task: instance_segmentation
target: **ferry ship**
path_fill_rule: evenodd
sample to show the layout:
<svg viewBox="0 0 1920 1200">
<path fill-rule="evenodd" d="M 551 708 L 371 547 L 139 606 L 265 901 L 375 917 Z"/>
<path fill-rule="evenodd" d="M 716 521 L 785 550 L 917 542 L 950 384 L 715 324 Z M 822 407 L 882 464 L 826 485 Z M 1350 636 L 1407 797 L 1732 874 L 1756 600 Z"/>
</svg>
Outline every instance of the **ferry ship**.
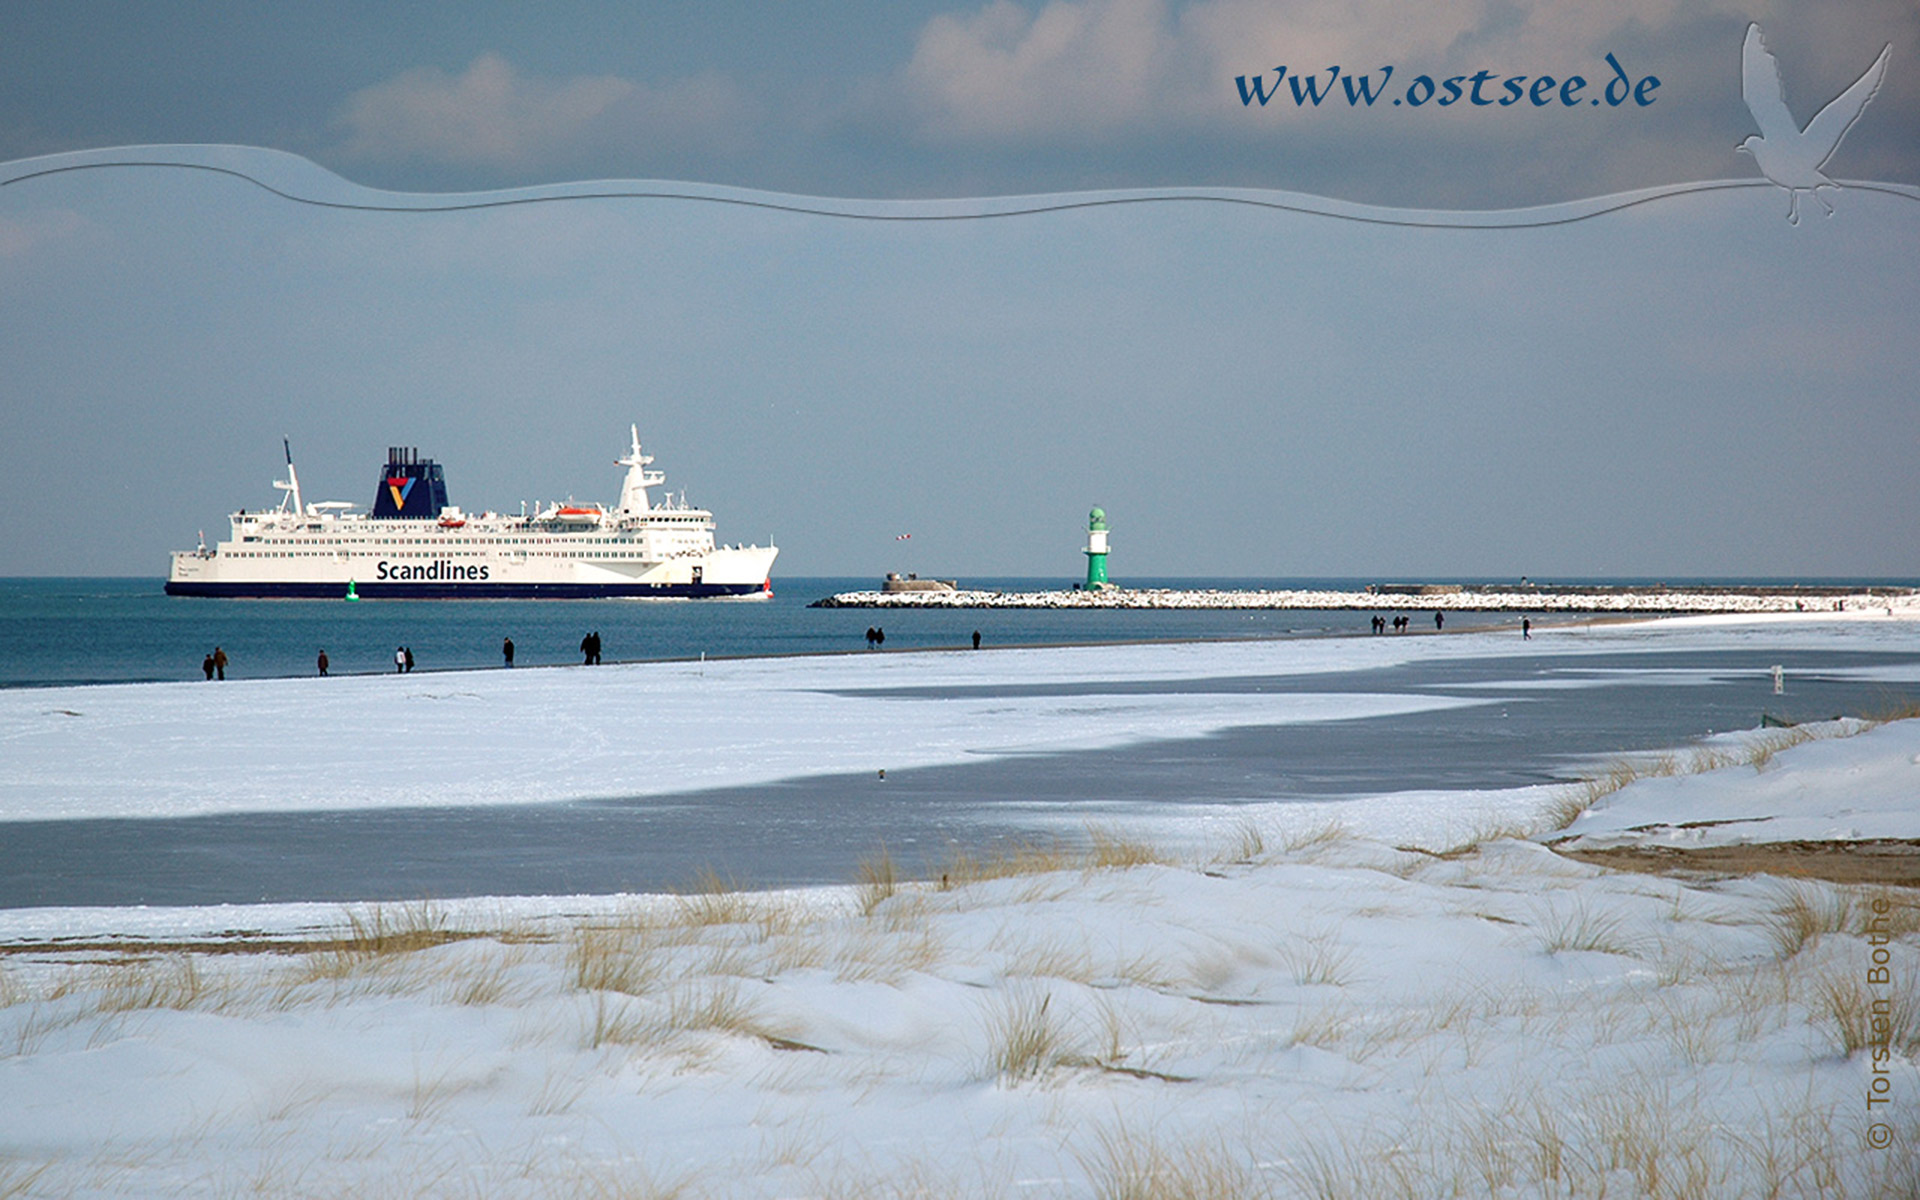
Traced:
<svg viewBox="0 0 1920 1200">
<path fill-rule="evenodd" d="M 648 469 L 654 457 L 642 453 L 636 425 L 628 454 L 615 462 L 628 468 L 617 506 L 549 504 L 530 514 L 469 513 L 449 504 L 443 468 L 410 447 L 390 447 L 370 512 L 346 502 L 304 503 L 289 444 L 285 443 L 288 479 L 274 483 L 283 492 L 279 507 L 232 514 L 230 539 L 173 553 L 166 592 L 171 595 L 246 598 L 610 598 L 771 597 L 770 570 L 778 551 L 775 546 L 715 545 L 713 514 L 665 494 L 655 503 L 648 489 L 664 486 L 664 473 Z"/>
</svg>

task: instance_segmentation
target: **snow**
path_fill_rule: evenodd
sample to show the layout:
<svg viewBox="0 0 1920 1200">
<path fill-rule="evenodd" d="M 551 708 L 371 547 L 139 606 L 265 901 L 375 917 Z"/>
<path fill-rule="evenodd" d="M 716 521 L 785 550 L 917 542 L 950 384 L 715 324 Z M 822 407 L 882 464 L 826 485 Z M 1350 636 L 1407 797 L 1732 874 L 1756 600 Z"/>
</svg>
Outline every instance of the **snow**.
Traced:
<svg viewBox="0 0 1920 1200">
<path fill-rule="evenodd" d="M 599 918 L 601 947 L 631 980 L 582 987 L 579 968 L 595 922 L 526 920 L 495 936 L 395 954 L 198 955 L 199 993 L 176 988 L 178 955 L 84 966 L 9 965 L 10 1004 L 0 1010 L 0 1170 L 47 1170 L 38 1183 L 62 1194 L 585 1194 L 650 1180 L 728 1196 L 899 1194 L 935 1181 L 949 1194 L 1113 1194 L 1112 1178 L 1151 1153 L 1288 1195 L 1315 1194 L 1321 1172 L 1367 1196 L 1411 1166 L 1436 1194 L 1521 1192 L 1550 1182 L 1537 1138 L 1564 1141 L 1563 1185 L 1577 1194 L 1654 1194 L 1664 1173 L 1703 1172 L 1704 1194 L 1756 1194 L 1770 1182 L 1746 1141 L 1765 1142 L 1801 1165 L 1797 1191 L 1815 1192 L 1823 1165 L 1856 1192 L 1886 1163 L 1863 1152 L 1871 1056 L 1845 1053 L 1818 988 L 1867 968 L 1868 940 L 1837 932 L 1785 956 L 1769 932 L 1785 891 L 1771 879 L 1694 884 L 1606 872 L 1515 840 L 1449 859 L 1345 839 L 1242 861 L 1059 872 L 955 887 L 904 889 L 863 916 L 849 893 L 794 911 L 780 898 L 749 898 L 733 922 L 708 925 L 639 900 Z M 1920 1082 L 1906 1047 L 1886 1069 L 1908 1107 Z M 1035 1043 L 1031 1060 L 1006 1060 L 1023 1022 Z M 130 1006 L 143 989 L 163 997 L 156 1007 Z"/>
<path fill-rule="evenodd" d="M 1556 843 L 1570 849 L 1606 849 L 1629 845 L 1692 846 L 1879 839 L 1920 839 L 1920 721 L 1908 720 L 1868 729 L 1853 721 L 1824 723 L 1809 731 L 1826 739 L 1788 748 L 1755 764 L 1731 765 L 1703 772 L 1637 780 L 1606 798 L 1560 833 Z M 1734 740 L 1765 747 L 1766 733 Z"/>
<path fill-rule="evenodd" d="M 1295 673 L 1312 662 L 1266 645 L 1245 647 L 1232 666 L 1173 647 L 1129 647 L 1084 677 L 1074 667 L 1099 661 L 1093 651 L 1068 649 L 754 660 L 195 684 L 157 684 L 1 692 L 0 816 L 11 819 L 197 815 L 211 812 L 333 810 L 421 804 L 448 807 L 642 795 L 761 783 L 802 775 L 934 765 L 1057 748 L 1094 748 L 1159 737 L 1197 736 L 1236 724 L 1334 720 L 1446 707 L 1466 702 L 1428 696 L 1175 694 L 910 700 L 866 693 L 1019 679 L 1024 682 L 1174 678 L 1211 671 Z"/>
<path fill-rule="evenodd" d="M 1529 838 L 1559 795 L 1532 788 L 1479 794 L 1403 793 L 1325 807 L 1185 808 L 1116 832 L 1145 863 L 1036 862 L 934 882 L 752 894 L 484 899 L 374 911 L 309 905 L 0 912 L 0 1119 L 0 1194 L 940 1196 L 1297 1195 L 1862 1195 L 1908 1186 L 1920 1121 L 1920 912 L 1911 893 L 1770 878 L 1641 875 L 1574 861 Z M 1129 716 L 1126 696 L 903 699 L 892 688 L 1318 672 L 1413 656 L 1513 654 L 1512 638 L 1463 637 L 910 655 L 354 680 L 85 689 L 0 695 L 6 816 L 41 811 L 65 753 L 89 811 L 107 807 L 143 756 L 168 773 L 271 735 L 302 756 L 344 736 L 485 796 L 472 747 L 562 775 L 543 796 L 578 794 L 642 767 L 678 783 L 700 771 L 693 758 L 622 746 L 624 730 L 706 737 L 729 753 L 811 771 L 883 751 L 892 763 L 1211 727 L 1220 697 Z M 1709 819 L 1766 838 L 1920 836 L 1920 721 L 1836 725 L 1753 764 L 1629 782 L 1572 827 L 1580 837 L 1617 838 Z M 1561 649 L 1861 642 L 1859 629 L 1718 625 L 1558 632 Z M 218 760 L 215 805 L 309 804 L 292 770 L 254 789 L 233 777 L 275 765 L 265 757 Z M 1416 697 L 1234 696 L 1263 719 L 1299 720 Z M 1700 747 L 1729 759 L 1760 744 L 1751 733 Z M 194 791 L 174 782 L 154 810 L 186 811 Z M 1877 998 L 1897 1017 L 1882 1034 L 1865 1016 Z M 877 752 L 861 724 L 883 719 Z"/>
<path fill-rule="evenodd" d="M 1257 676 L 1307 676 L 1437 658 L 1497 658 L 1518 653 L 1523 645 L 1509 632 L 1458 635 L 854 655 L 307 679 L 0 690 L 0 821 L 509 804 L 657 795 L 815 775 L 950 764 L 1052 749 L 1094 749 L 1163 738 L 1198 737 L 1230 727 L 1348 719 L 1458 706 L 1471 700 L 1427 695 L 1173 693 L 917 698 L 897 692 L 1017 683 L 1090 685 Z M 1527 647 L 1564 653 L 1751 645 L 1751 626 L 1649 622 L 1647 626 L 1543 629 Z M 1816 620 L 1809 616 L 1770 628 L 1780 644 L 1869 648 L 1913 645 L 1913 622 Z"/>
</svg>

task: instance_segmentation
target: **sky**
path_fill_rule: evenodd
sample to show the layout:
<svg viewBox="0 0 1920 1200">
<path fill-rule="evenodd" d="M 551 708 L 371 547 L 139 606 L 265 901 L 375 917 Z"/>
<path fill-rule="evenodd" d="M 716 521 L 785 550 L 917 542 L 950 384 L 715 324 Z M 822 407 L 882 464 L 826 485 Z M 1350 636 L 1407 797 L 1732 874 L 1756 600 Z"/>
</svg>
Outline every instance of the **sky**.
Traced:
<svg viewBox="0 0 1920 1200">
<path fill-rule="evenodd" d="M 1528 3 L 1503 0 L 1410 4 L 1360 0 L 1052 0 L 1042 3 L 912 0 L 823 6 L 723 0 L 700 3 L 457 3 L 283 5 L 185 0 L 163 5 L 5 0 L 0 14 L 0 160 L 117 144 L 222 142 L 287 149 L 370 186 L 443 192 L 600 177 L 681 179 L 831 196 L 932 197 L 1132 186 L 1219 185 L 1278 188 L 1390 205 L 1480 207 L 1552 202 L 1665 183 L 1754 173 L 1731 149 L 1750 128 L 1738 92 L 1739 44 L 1747 22 L 1760 21 L 1780 62 L 1788 100 L 1805 120 L 1891 44 L 1896 67 L 1836 166 L 1852 177 L 1914 182 L 1920 157 L 1920 69 L 1920 9 L 1906 0 L 1848 0 L 1818 5 L 1720 0 Z M 1424 73 L 1609 78 L 1608 52 L 1636 79 L 1659 77 L 1654 103 L 1628 112 L 1460 106 L 1244 105 L 1234 81 L 1271 70 Z"/>
<path fill-rule="evenodd" d="M 614 498 L 626 425 L 635 421 L 673 486 L 718 513 L 720 540 L 777 541 L 783 574 L 1074 574 L 1088 506 L 1102 503 L 1114 528 L 1114 576 L 1920 575 L 1908 515 L 1920 500 L 1911 313 L 1920 310 L 1920 172 L 1920 14 L 1911 4 L 1523 4 L 987 3 L 788 5 L 0 5 L 0 410 L 0 504 L 35 516 L 0 525 L 9 574 L 153 574 L 233 509 L 271 503 L 281 435 L 292 436 L 309 497 L 366 501 L 387 445 L 412 444 L 446 464 L 455 504 L 506 509 L 523 499 Z M 1680 195 L 1555 229 L 1407 229 L 1217 202 L 1227 187 L 1439 211 L 1559 204 L 1624 191 L 1761 175 L 1734 146 L 1756 128 L 1740 96 L 1741 38 L 1759 20 L 1801 123 L 1891 46 L 1887 78 L 1828 166 L 1835 178 L 1896 184 L 1895 193 L 1848 187 L 1789 226 L 1785 191 L 1764 186 Z M 238 145 L 216 161 L 303 191 L 379 207 L 387 191 L 446 193 L 630 178 L 903 203 L 1102 189 L 1206 188 L 1215 197 L 969 222 L 885 223 L 714 205 L 699 185 L 633 198 L 433 214 L 314 209 L 208 173 L 123 168 L 20 179 L 31 157 L 163 143 Z M 1376 105 L 1241 99 L 1288 72 L 1395 72 Z M 1416 83 L 1487 71 L 1491 99 L 1509 77 L 1555 76 L 1546 104 L 1391 104 Z M 1609 53 L 1652 103 L 1605 103 Z M 1587 80 L 1580 104 L 1557 102 L 1571 74 Z"/>
</svg>

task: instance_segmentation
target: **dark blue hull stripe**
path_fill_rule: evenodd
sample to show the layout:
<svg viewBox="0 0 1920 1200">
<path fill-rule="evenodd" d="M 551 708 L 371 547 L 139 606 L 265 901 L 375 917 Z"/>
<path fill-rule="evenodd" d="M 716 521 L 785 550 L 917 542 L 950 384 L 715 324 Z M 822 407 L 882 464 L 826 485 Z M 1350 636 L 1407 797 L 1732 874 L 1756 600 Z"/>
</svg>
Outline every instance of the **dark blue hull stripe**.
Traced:
<svg viewBox="0 0 1920 1200">
<path fill-rule="evenodd" d="M 557 599 L 648 598 L 704 598 L 757 595 L 766 590 L 766 584 L 651 584 L 471 583 L 417 582 L 359 582 L 356 593 L 363 599 Z M 167 595 L 231 598 L 282 598 L 343 599 L 346 591 L 345 585 L 333 583 L 205 583 L 170 581 L 164 586 Z"/>
</svg>

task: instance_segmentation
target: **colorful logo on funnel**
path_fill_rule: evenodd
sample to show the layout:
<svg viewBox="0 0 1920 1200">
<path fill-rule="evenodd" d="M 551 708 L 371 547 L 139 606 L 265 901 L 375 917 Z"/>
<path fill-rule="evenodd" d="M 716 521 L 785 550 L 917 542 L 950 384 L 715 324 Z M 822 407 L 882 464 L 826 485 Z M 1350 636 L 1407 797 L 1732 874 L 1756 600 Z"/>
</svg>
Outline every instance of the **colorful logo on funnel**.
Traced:
<svg viewBox="0 0 1920 1200">
<path fill-rule="evenodd" d="M 408 496 L 415 481 L 413 477 L 389 477 L 386 482 L 396 510 L 403 510 Z"/>
</svg>

